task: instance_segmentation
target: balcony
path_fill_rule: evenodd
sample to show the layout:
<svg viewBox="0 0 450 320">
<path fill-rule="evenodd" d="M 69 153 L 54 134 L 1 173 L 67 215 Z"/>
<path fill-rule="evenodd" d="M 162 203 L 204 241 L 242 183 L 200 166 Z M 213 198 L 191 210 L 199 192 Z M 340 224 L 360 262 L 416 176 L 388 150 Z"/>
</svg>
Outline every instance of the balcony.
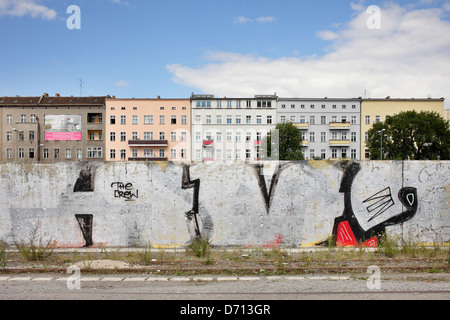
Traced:
<svg viewBox="0 0 450 320">
<path fill-rule="evenodd" d="M 127 144 L 131 147 L 168 147 L 168 140 L 129 140 Z"/>
<path fill-rule="evenodd" d="M 309 128 L 309 123 L 293 123 L 294 126 L 301 130 L 308 130 Z"/>
<path fill-rule="evenodd" d="M 168 158 L 166 157 L 133 157 L 135 158 L 131 157 L 127 159 L 130 161 L 149 161 L 153 162 L 158 161 L 167 162 L 168 160 Z"/>
<path fill-rule="evenodd" d="M 203 140 L 203 147 L 214 147 L 214 140 L 210 139 L 205 139 L 207 140 Z"/>
<path fill-rule="evenodd" d="M 332 130 L 350 130 L 351 126 L 350 122 L 331 122 L 329 125 L 329 129 Z"/>
<path fill-rule="evenodd" d="M 329 140 L 329 143 L 330 147 L 336 146 L 337 147 L 349 147 L 350 145 L 350 140 Z"/>
<path fill-rule="evenodd" d="M 261 146 L 263 144 L 263 140 L 254 140 L 254 145 L 257 146 Z"/>
</svg>

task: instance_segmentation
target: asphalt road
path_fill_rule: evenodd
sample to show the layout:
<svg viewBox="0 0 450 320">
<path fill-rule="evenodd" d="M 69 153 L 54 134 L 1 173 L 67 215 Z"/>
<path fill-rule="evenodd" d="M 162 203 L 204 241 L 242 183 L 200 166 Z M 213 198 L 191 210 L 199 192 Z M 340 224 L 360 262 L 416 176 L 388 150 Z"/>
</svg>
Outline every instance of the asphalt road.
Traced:
<svg viewBox="0 0 450 320">
<path fill-rule="evenodd" d="M 241 301 L 314 300 L 450 300 L 450 273 L 413 273 L 382 274 L 377 278 L 372 278 L 368 275 L 334 275 L 276 276 L 247 276 L 243 277 L 227 276 L 157 276 L 145 274 L 101 274 L 84 275 L 72 274 L 0 274 L 0 300 L 152 300 L 183 301 L 226 300 Z"/>
</svg>

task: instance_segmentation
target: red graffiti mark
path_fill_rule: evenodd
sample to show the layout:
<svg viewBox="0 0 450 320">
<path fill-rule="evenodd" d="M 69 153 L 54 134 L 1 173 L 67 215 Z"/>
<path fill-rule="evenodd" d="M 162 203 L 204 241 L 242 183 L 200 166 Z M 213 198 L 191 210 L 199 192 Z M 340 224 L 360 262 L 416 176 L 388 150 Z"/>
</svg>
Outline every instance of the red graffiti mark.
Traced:
<svg viewBox="0 0 450 320">
<path fill-rule="evenodd" d="M 338 227 L 337 233 L 336 246 L 344 247 L 349 246 L 358 246 L 358 242 L 347 220 L 339 224 Z M 378 241 L 377 237 L 374 237 L 362 243 L 363 248 L 364 247 L 377 247 L 378 245 Z"/>
<path fill-rule="evenodd" d="M 269 248 L 282 246 L 281 245 L 283 237 L 281 234 L 276 234 L 274 240 L 266 242 L 263 246 L 265 248 Z"/>
</svg>

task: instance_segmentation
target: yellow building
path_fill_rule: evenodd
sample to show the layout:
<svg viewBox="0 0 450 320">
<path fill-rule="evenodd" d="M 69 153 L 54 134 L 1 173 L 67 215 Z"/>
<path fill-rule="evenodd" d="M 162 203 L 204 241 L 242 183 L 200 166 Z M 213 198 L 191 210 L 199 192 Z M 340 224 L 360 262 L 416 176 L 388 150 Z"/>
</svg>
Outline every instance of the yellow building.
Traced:
<svg viewBox="0 0 450 320">
<path fill-rule="evenodd" d="M 444 112 L 444 118 L 448 121 L 450 121 L 450 109 L 445 109 Z"/>
<path fill-rule="evenodd" d="M 392 116 L 402 112 L 414 110 L 418 112 L 425 111 L 432 112 L 436 112 L 444 118 L 444 98 L 436 99 L 416 99 L 394 98 L 386 97 L 385 99 L 367 98 L 362 99 L 361 108 L 361 160 L 369 159 L 370 155 L 366 146 L 365 142 L 367 139 L 367 132 L 371 129 L 373 124 L 377 122 L 383 122 L 386 120 L 386 116 Z"/>
</svg>

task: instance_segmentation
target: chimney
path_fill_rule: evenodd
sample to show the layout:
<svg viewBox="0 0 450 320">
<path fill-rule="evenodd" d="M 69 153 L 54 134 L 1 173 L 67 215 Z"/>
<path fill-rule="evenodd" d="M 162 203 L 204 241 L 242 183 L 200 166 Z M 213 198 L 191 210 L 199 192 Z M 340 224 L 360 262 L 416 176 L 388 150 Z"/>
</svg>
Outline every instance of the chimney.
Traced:
<svg viewBox="0 0 450 320">
<path fill-rule="evenodd" d="M 61 94 L 57 93 L 56 92 L 55 97 L 60 97 L 60 95 Z"/>
<path fill-rule="evenodd" d="M 159 96 L 157 96 L 157 99 L 160 100 L 162 98 Z"/>
<path fill-rule="evenodd" d="M 387 95 L 386 99 L 390 99 L 392 97 L 388 96 Z"/>
<path fill-rule="evenodd" d="M 115 97 L 113 94 L 112 99 L 116 99 L 116 95 Z"/>
<path fill-rule="evenodd" d="M 48 93 L 44 93 L 44 97 L 48 97 L 50 95 Z"/>
</svg>

